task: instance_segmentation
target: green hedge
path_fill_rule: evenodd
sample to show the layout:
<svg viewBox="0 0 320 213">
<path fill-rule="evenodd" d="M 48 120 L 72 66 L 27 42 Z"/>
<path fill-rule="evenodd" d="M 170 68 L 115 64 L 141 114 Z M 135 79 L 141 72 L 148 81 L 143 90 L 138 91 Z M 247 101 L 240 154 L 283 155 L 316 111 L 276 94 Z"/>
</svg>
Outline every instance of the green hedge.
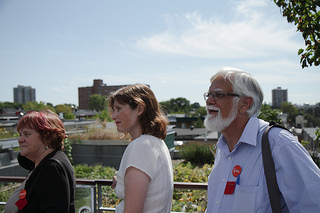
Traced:
<svg viewBox="0 0 320 213">
<path fill-rule="evenodd" d="M 213 152 L 215 151 L 215 145 L 214 143 L 206 142 L 190 142 L 183 144 L 179 149 L 179 155 L 181 159 L 185 159 L 188 162 L 199 165 L 209 164 L 213 164 L 214 162 L 214 156 Z"/>
</svg>

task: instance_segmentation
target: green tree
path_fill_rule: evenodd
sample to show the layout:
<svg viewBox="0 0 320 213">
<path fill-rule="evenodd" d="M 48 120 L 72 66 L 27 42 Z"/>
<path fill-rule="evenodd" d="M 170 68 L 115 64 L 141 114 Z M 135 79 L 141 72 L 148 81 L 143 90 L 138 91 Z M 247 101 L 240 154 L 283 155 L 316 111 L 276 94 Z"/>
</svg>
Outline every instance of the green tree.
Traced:
<svg viewBox="0 0 320 213">
<path fill-rule="evenodd" d="M 23 105 L 22 103 L 6 102 L 0 102 L 0 109 L 6 108 L 13 109 L 21 109 Z"/>
<path fill-rule="evenodd" d="M 309 145 L 309 141 L 301 140 L 301 144 L 306 150 L 307 148 L 308 143 Z"/>
<path fill-rule="evenodd" d="M 106 97 L 104 96 L 102 96 L 98 94 L 94 94 L 90 96 L 89 101 L 89 109 L 91 110 L 95 110 L 99 112 L 105 109 L 106 109 L 107 104 Z"/>
<path fill-rule="evenodd" d="M 201 116 L 206 116 L 207 114 L 206 108 L 205 107 L 201 107 L 197 109 L 196 109 L 194 114 L 192 115 L 196 117 L 198 116 L 203 117 Z"/>
<path fill-rule="evenodd" d="M 98 115 L 98 112 L 95 116 L 91 117 L 94 119 L 98 119 L 102 121 L 112 122 L 113 121 L 110 116 L 107 110 L 102 110 Z"/>
<path fill-rule="evenodd" d="M 315 127 L 320 125 L 320 117 L 318 117 L 308 113 L 305 113 L 303 116 L 306 122 L 305 128 L 306 127 Z"/>
<path fill-rule="evenodd" d="M 298 52 L 298 55 L 301 55 L 300 63 L 303 68 L 314 65 L 317 66 L 320 64 L 320 28 L 320 12 L 319 8 L 320 4 L 319 0 L 274 0 L 277 6 L 281 8 L 283 16 L 286 17 L 288 22 L 297 25 L 297 31 L 301 32 L 304 39 L 306 48 L 305 49 L 301 48 Z"/>
<path fill-rule="evenodd" d="M 55 108 L 57 114 L 61 113 L 61 112 L 63 113 L 72 112 L 72 110 L 71 106 L 69 106 L 62 104 L 58 104 L 60 105 L 56 105 Z"/>
<path fill-rule="evenodd" d="M 183 113 L 188 114 L 190 110 L 190 101 L 185 98 L 179 97 L 175 99 L 170 99 L 170 105 L 172 109 L 173 112 L 176 113 Z"/>
<path fill-rule="evenodd" d="M 72 112 L 73 109 L 71 105 L 63 104 L 59 104 L 61 105 L 56 105 L 55 108 L 57 114 L 63 113 L 64 118 L 70 120 L 75 119 L 75 117 L 73 113 Z"/>
<path fill-rule="evenodd" d="M 54 107 L 50 103 L 49 105 L 41 101 L 39 103 L 35 101 L 36 102 L 28 102 L 25 104 L 24 104 L 22 108 L 25 109 L 23 110 L 27 112 L 30 111 L 39 111 L 41 110 L 48 109 L 54 112 L 56 112 Z"/>
<path fill-rule="evenodd" d="M 199 117 L 198 116 L 198 120 L 193 123 L 194 128 L 204 128 L 204 123 L 203 125 L 204 121 L 204 120 Z"/>
<path fill-rule="evenodd" d="M 194 103 L 189 106 L 193 109 L 199 109 L 201 107 L 199 103 L 197 102 Z"/>
<path fill-rule="evenodd" d="M 64 119 L 69 120 L 74 120 L 75 119 L 75 115 L 71 112 L 68 112 L 64 113 Z"/>
<path fill-rule="evenodd" d="M 260 113 L 258 117 L 259 118 L 269 122 L 272 121 L 273 121 L 279 124 L 282 124 L 282 122 L 280 118 L 278 116 L 281 112 L 280 110 L 276 109 L 272 109 L 271 105 L 263 104 L 261 108 Z"/>
<path fill-rule="evenodd" d="M 300 114 L 299 111 L 292 103 L 288 102 L 285 102 L 281 104 L 281 109 L 283 113 L 287 113 L 288 115 L 288 121 L 290 125 L 290 126 L 294 126 L 295 122 L 295 118 Z"/>
<path fill-rule="evenodd" d="M 168 101 L 165 101 L 159 102 L 161 108 L 165 114 L 190 114 L 191 109 L 196 111 L 196 113 L 192 115 L 194 115 L 198 116 L 199 113 L 197 113 L 198 109 L 201 113 L 201 115 L 204 115 L 206 114 L 206 112 L 203 114 L 203 110 L 199 103 L 197 102 L 190 104 L 190 101 L 185 98 L 179 97 L 177 98 L 173 98 Z"/>
<path fill-rule="evenodd" d="M 170 101 L 162 101 L 164 102 L 159 102 L 160 105 L 162 110 L 165 114 L 170 114 L 171 112 L 171 105 Z"/>
</svg>

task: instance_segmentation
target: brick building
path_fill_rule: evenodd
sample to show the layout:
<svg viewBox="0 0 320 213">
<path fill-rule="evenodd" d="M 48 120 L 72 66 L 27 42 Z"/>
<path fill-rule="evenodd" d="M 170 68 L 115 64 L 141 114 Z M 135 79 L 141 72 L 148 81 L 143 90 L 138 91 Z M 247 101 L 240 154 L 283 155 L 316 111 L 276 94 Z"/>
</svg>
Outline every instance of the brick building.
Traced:
<svg viewBox="0 0 320 213">
<path fill-rule="evenodd" d="M 104 81 L 100 79 L 96 79 L 94 80 L 93 81 L 93 86 L 83 87 L 79 87 L 78 90 L 79 109 L 89 109 L 89 100 L 90 96 L 94 94 L 98 94 L 102 96 L 108 96 L 109 93 L 117 90 L 122 87 L 129 86 L 127 85 L 122 85 L 108 86 L 102 82 Z"/>
</svg>

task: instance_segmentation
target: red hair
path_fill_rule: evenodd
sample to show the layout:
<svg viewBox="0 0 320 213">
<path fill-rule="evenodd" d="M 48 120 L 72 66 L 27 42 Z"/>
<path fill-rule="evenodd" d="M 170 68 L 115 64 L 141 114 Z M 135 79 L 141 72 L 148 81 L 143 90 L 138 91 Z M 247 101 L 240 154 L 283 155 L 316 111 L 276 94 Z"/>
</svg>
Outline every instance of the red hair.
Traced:
<svg viewBox="0 0 320 213">
<path fill-rule="evenodd" d="M 65 127 L 64 127 L 63 123 L 57 114 L 56 114 L 50 110 L 45 110 L 47 111 L 36 112 L 38 111 L 33 111 L 29 112 L 24 116 L 22 117 L 18 123 L 17 128 L 18 132 L 23 128 L 33 129 L 37 132 L 38 132 L 43 143 L 45 143 L 48 147 L 53 149 L 60 150 L 63 148 L 63 141 L 66 137 Z"/>
</svg>

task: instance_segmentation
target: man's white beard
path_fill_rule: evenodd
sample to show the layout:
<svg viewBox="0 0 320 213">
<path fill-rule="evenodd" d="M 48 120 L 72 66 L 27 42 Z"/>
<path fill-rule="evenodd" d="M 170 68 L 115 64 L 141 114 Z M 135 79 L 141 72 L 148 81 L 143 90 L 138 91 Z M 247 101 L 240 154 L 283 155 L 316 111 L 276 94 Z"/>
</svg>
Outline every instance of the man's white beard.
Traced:
<svg viewBox="0 0 320 213">
<path fill-rule="evenodd" d="M 230 114 L 226 119 L 222 118 L 221 112 L 219 108 L 211 106 L 206 106 L 207 113 L 206 117 L 204 121 L 204 126 L 208 129 L 212 131 L 216 131 L 218 132 L 223 130 L 231 124 L 235 119 L 237 115 L 237 104 L 238 103 L 234 102 L 233 107 L 230 113 Z M 208 109 L 217 110 L 219 114 L 214 117 L 214 115 L 208 113 Z"/>
</svg>

